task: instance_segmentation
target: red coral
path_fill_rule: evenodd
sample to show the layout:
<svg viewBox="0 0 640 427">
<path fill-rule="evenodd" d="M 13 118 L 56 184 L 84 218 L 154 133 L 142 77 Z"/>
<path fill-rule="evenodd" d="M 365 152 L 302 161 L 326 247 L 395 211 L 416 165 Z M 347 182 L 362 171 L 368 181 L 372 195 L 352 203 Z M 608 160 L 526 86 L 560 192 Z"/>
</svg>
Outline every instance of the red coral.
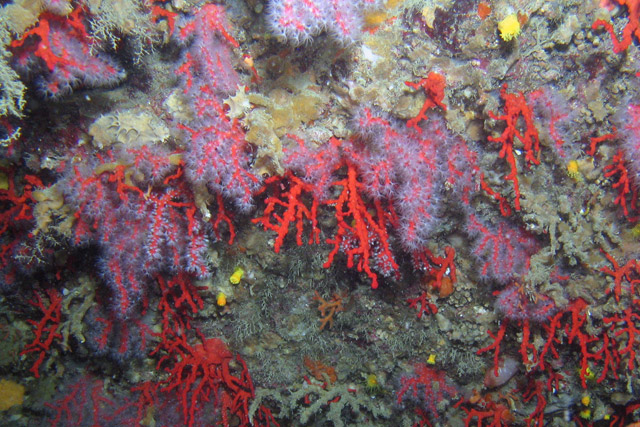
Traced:
<svg viewBox="0 0 640 427">
<path fill-rule="evenodd" d="M 452 397 L 457 394 L 457 390 L 452 386 L 447 383 L 446 373 L 427 366 L 421 363 L 417 363 L 414 368 L 414 373 L 412 376 L 402 377 L 400 389 L 397 394 L 397 403 L 399 404 L 411 397 L 420 401 L 422 406 L 435 418 L 439 418 L 438 409 L 438 404 L 447 397 Z"/>
<path fill-rule="evenodd" d="M 426 278 L 430 279 L 428 283 L 432 289 L 439 291 L 439 296 L 443 298 L 449 295 L 453 292 L 453 287 L 457 281 L 456 274 L 456 267 L 454 263 L 455 253 L 454 248 L 447 246 L 445 249 L 445 256 L 441 257 L 435 255 L 428 249 L 413 254 L 414 265 L 417 270 L 426 272 Z M 425 314 L 436 314 L 438 310 L 437 306 L 429 300 L 433 297 L 427 292 L 423 291 L 418 297 L 406 299 L 410 308 L 415 308 L 419 319 Z"/>
<path fill-rule="evenodd" d="M 587 331 L 588 305 L 583 299 L 577 299 L 566 308 L 548 319 L 542 324 L 544 345 L 540 351 L 531 336 L 530 324 L 527 320 L 516 322 L 522 331 L 520 349 L 522 361 L 531 371 L 535 368 L 543 371 L 553 363 L 548 358 L 559 359 L 558 346 L 564 342 L 563 338 L 566 337 L 566 343 L 577 347 L 581 382 L 582 386 L 586 389 L 588 378 L 596 367 L 602 369 L 596 382 L 601 383 L 609 373 L 617 379 L 622 355 L 629 354 L 628 367 L 634 366 L 635 352 L 633 345 L 640 333 L 638 323 L 640 315 L 634 311 L 635 307 L 624 310 L 624 316 L 616 315 L 603 319 L 605 324 L 611 324 L 610 329 L 596 334 Z M 499 352 L 507 330 L 507 322 L 505 318 L 496 336 L 489 331 L 489 335 L 495 341 L 486 347 L 479 350 L 478 354 L 492 350 L 494 351 L 494 371 L 496 375 L 499 367 Z M 548 389 L 559 380 L 561 376 L 548 369 L 549 377 L 547 384 Z M 627 334 L 627 345 L 623 350 L 619 350 L 615 337 Z M 532 359 L 528 359 L 531 353 Z"/>
<path fill-rule="evenodd" d="M 438 310 L 437 306 L 429 301 L 430 295 L 426 292 L 423 291 L 418 297 L 414 298 L 408 298 L 407 301 L 409 304 L 409 308 L 415 308 L 417 311 L 417 316 L 420 320 L 423 314 L 437 314 Z"/>
<path fill-rule="evenodd" d="M 91 45 L 91 40 L 82 21 L 82 8 L 78 7 L 66 17 L 62 17 L 58 15 L 48 12 L 42 13 L 39 17 L 39 21 L 35 27 L 25 32 L 20 39 L 12 41 L 10 45 L 13 48 L 22 47 L 31 36 L 36 36 L 39 40 L 33 49 L 33 54 L 44 61 L 49 70 L 52 71 L 57 67 L 78 67 L 83 69 L 86 65 L 74 58 L 69 51 L 58 45 L 59 41 L 57 35 L 51 31 L 51 23 L 63 23 L 69 35 L 83 42 L 87 47 Z"/>
<path fill-rule="evenodd" d="M 483 264 L 481 272 L 481 276 L 489 276 L 505 283 L 516 277 L 524 275 L 529 270 L 530 258 L 538 249 L 538 244 L 534 236 L 512 223 L 503 219 L 495 226 L 483 223 L 479 217 L 474 214 L 468 214 L 468 230 L 471 236 L 477 236 L 473 253 Z"/>
<path fill-rule="evenodd" d="M 93 381 L 88 377 L 85 376 L 69 387 L 69 392 L 58 400 L 52 403 L 46 402 L 45 406 L 53 410 L 55 414 L 51 422 L 52 427 L 60 425 L 67 426 L 76 426 L 87 425 L 100 426 L 105 422 L 109 423 L 113 421 L 117 412 L 113 401 L 103 396 L 103 392 L 104 384 L 102 380 L 97 380 Z M 85 420 L 85 416 L 90 412 L 92 421 Z M 90 396 L 87 395 L 90 389 Z"/>
<path fill-rule="evenodd" d="M 467 415 L 463 421 L 466 427 L 471 426 L 474 418 L 477 418 L 477 426 L 480 427 L 484 426 L 489 427 L 499 427 L 512 425 L 515 420 L 514 416 L 511 412 L 507 404 L 499 402 L 494 402 L 489 395 L 481 398 L 475 403 L 471 403 L 464 400 L 459 401 L 455 406 L 465 411 Z"/>
<path fill-rule="evenodd" d="M 335 217 L 338 222 L 336 235 L 326 242 L 335 245 L 324 265 L 325 269 L 331 265 L 335 256 L 339 251 L 343 251 L 347 256 L 347 268 L 353 268 L 355 264 L 358 271 L 363 271 L 372 279 L 371 287 L 375 290 L 378 286 L 378 278 L 371 268 L 371 262 L 375 260 L 377 269 L 386 275 L 398 269 L 389 245 L 387 230 L 387 225 L 389 221 L 389 214 L 384 210 L 380 201 L 374 200 L 375 214 L 370 213 L 369 207 L 363 199 L 364 185 L 358 179 L 355 165 L 346 161 L 347 177 L 332 183 L 342 189 L 337 199 L 329 200 L 325 204 L 335 207 Z"/>
<path fill-rule="evenodd" d="M 154 4 L 151 9 L 151 21 L 155 23 L 158 22 L 161 18 L 165 18 L 166 20 L 169 31 L 169 35 L 172 35 L 174 31 L 176 18 L 178 17 L 178 13 L 170 11 L 170 10 L 163 8 L 156 4 Z"/>
<path fill-rule="evenodd" d="M 125 77 L 125 73 L 119 69 L 117 65 L 105 56 L 98 56 L 94 51 L 99 48 L 94 39 L 90 37 L 85 27 L 82 7 L 78 6 L 67 16 L 60 16 L 47 11 L 40 14 L 37 25 L 23 34 L 22 38 L 12 41 L 10 45 L 17 60 L 17 65 L 25 70 L 27 74 L 32 73 L 34 68 L 42 68 L 40 62 L 44 64 L 44 80 L 41 89 L 47 95 L 55 97 L 69 93 L 73 88 L 81 83 L 91 87 L 116 83 Z"/>
<path fill-rule="evenodd" d="M 615 314 L 610 317 L 605 317 L 603 320 L 604 324 L 611 324 L 611 329 L 615 338 L 624 334 L 627 334 L 626 346 L 617 353 L 620 355 L 629 354 L 628 367 L 629 371 L 633 372 L 635 367 L 637 342 L 640 335 L 640 330 L 638 325 L 640 321 L 640 316 L 638 313 L 634 312 L 632 307 L 627 307 L 624 311 L 622 316 Z"/>
<path fill-rule="evenodd" d="M 610 35 L 613 45 L 613 50 L 615 53 L 619 53 L 627 49 L 633 41 L 634 36 L 638 40 L 640 40 L 640 0 L 610 0 L 621 6 L 627 6 L 628 12 L 628 21 L 623 30 L 622 37 L 620 41 L 615 34 L 612 24 L 601 19 L 596 20 L 592 25 L 592 29 L 597 29 L 603 26 Z"/>
<path fill-rule="evenodd" d="M 35 336 L 32 342 L 24 348 L 20 355 L 25 355 L 31 353 L 35 353 L 39 356 L 32 366 L 30 370 L 36 378 L 39 378 L 39 368 L 42 363 L 54 340 L 62 338 L 61 334 L 57 332 L 59 326 L 61 321 L 61 310 L 62 296 L 56 289 L 48 289 L 47 294 L 49 298 L 49 303 L 47 306 L 39 293 L 35 292 L 35 299 L 28 302 L 43 312 L 43 316 L 39 321 L 27 320 L 34 328 L 33 332 Z"/>
<path fill-rule="evenodd" d="M 493 362 L 494 360 L 494 372 L 495 376 L 499 376 L 500 360 L 500 346 L 505 336 L 507 328 L 508 321 L 504 320 L 501 324 L 500 328 L 497 334 L 495 336 L 489 329 L 487 332 L 494 341 L 489 345 L 480 349 L 475 353 L 479 355 L 485 352 L 492 350 L 494 351 Z"/>
<path fill-rule="evenodd" d="M 618 136 L 617 133 L 617 129 L 614 125 L 612 128 L 612 132 L 602 135 L 595 137 L 590 137 L 589 149 L 585 152 L 589 155 L 594 157 L 597 151 L 597 145 L 605 141 L 615 140 Z"/>
<path fill-rule="evenodd" d="M 69 185 L 67 189 L 69 204 L 77 203 L 75 234 L 75 244 L 80 244 L 90 239 L 97 240 L 102 247 L 103 272 L 113 292 L 116 304 L 115 311 L 120 318 L 126 317 L 146 293 L 146 287 L 154 276 L 166 267 L 170 268 L 178 274 L 187 273 L 201 277 L 207 276 L 206 249 L 212 230 L 218 238 L 221 222 L 228 223 L 232 240 L 234 230 L 219 196 L 218 215 L 209 221 L 214 227 L 208 227 L 207 222 L 196 205 L 195 196 L 183 173 L 184 168 L 175 153 L 171 153 L 161 147 L 154 146 L 123 152 L 107 152 L 110 162 L 105 159 L 95 165 L 75 165 L 70 171 Z M 135 170 L 137 178 L 132 179 Z"/>
<path fill-rule="evenodd" d="M 540 427 L 544 427 L 544 411 L 547 401 L 544 395 L 544 382 L 536 380 L 531 377 L 529 377 L 526 388 L 523 392 L 523 402 L 528 402 L 535 398 L 536 400 L 536 407 L 526 420 L 528 426 L 533 425 Z"/>
<path fill-rule="evenodd" d="M 0 189 L 0 199 L 3 209 L 0 213 L 0 236 L 4 235 L 14 222 L 33 219 L 32 209 L 32 205 L 35 201 L 32 194 L 34 187 L 43 187 L 43 184 L 39 178 L 33 175 L 24 175 L 25 183 L 21 195 L 19 195 L 16 186 L 14 172 L 8 168 L 0 167 L 0 173 L 6 175 L 7 185 L 7 189 Z"/>
<path fill-rule="evenodd" d="M 266 200 L 267 205 L 261 217 L 252 221 L 278 233 L 274 249 L 278 252 L 291 226 L 295 223 L 297 244 L 301 246 L 305 220 L 311 223 L 311 230 L 308 244 L 319 243 L 319 230 L 317 224 L 317 210 L 320 205 L 331 207 L 337 222 L 335 234 L 325 242 L 334 245 L 323 267 L 330 267 L 339 251 L 347 255 L 347 266 L 365 272 L 372 281 L 372 288 L 378 288 L 378 276 L 371 267 L 386 275 L 398 269 L 389 245 L 388 226 L 394 223 L 393 208 L 389 213 L 378 198 L 369 202 L 365 195 L 367 188 L 360 179 L 359 170 L 353 162 L 344 158 L 337 150 L 343 142 L 333 138 L 321 149 L 315 152 L 308 150 L 301 139 L 293 137 L 300 150 L 293 153 L 290 157 L 292 162 L 306 156 L 305 170 L 306 174 L 304 181 L 289 172 L 284 179 L 274 178 L 267 181 L 271 194 Z M 324 195 L 328 187 L 336 187 L 336 198 L 327 200 Z M 346 168 L 346 177 L 331 182 L 335 173 Z"/>
<path fill-rule="evenodd" d="M 179 394 L 185 424 L 191 427 L 195 423 L 196 411 L 200 402 L 213 400 L 215 405 L 221 409 L 221 419 L 223 425 L 229 425 L 229 416 L 234 415 L 238 416 L 242 425 L 249 425 L 249 402 L 254 396 L 254 388 L 246 365 L 243 359 L 239 356 L 234 357 L 222 340 L 215 338 L 206 339 L 201 337 L 202 343 L 192 347 L 188 345 L 184 335 L 180 335 L 179 342 L 172 346 L 172 354 L 162 358 L 158 365 L 164 367 L 169 376 L 164 382 L 163 391 L 168 392 L 174 390 Z M 231 365 L 237 366 L 235 374 Z"/>
<path fill-rule="evenodd" d="M 198 294 L 199 288 L 192 284 L 188 275 L 184 274 L 167 281 L 158 275 L 158 282 L 162 294 L 157 309 L 161 314 L 161 333 L 155 334 L 159 339 L 159 343 L 149 356 L 160 355 L 156 369 L 164 369 L 169 376 L 159 384 L 161 391 L 167 393 L 174 392 L 178 394 L 185 425 L 191 426 L 195 425 L 202 402 L 213 401 L 214 407 L 220 410 L 220 417 L 223 425 L 229 425 L 229 418 L 232 414 L 238 417 L 241 425 L 249 425 L 249 402 L 254 396 L 254 388 L 246 364 L 240 356 L 234 356 L 223 341 L 218 338 L 205 338 L 198 330 L 194 330 L 201 343 L 192 346 L 188 339 L 192 330 L 191 316 L 203 308 L 203 302 Z M 153 395 L 147 395 L 146 400 L 154 400 Z"/>
<path fill-rule="evenodd" d="M 437 290 L 441 290 L 444 282 L 442 281 L 447 277 L 453 287 L 457 281 L 456 272 L 456 267 L 454 261 L 456 253 L 454 247 L 448 246 L 444 248 L 445 256 L 436 256 L 428 249 L 418 252 L 413 253 L 413 263 L 417 270 L 425 272 L 429 277 L 433 279 L 431 283 L 431 287 Z"/>
<path fill-rule="evenodd" d="M 310 197 L 309 208 L 303 199 L 306 194 L 313 194 L 313 187 L 300 179 L 289 171 L 284 177 L 276 176 L 267 179 L 261 192 L 271 189 L 270 196 L 265 199 L 266 206 L 261 217 L 253 219 L 252 223 L 261 224 L 265 230 L 275 231 L 277 235 L 274 245 L 274 251 L 278 254 L 291 225 L 295 223 L 296 231 L 296 241 L 299 247 L 303 244 L 302 238 L 305 221 L 311 222 L 311 230 L 308 244 L 319 244 L 319 229 L 317 225 L 317 216 L 318 202 L 315 197 Z"/>
<path fill-rule="evenodd" d="M 502 88 L 500 93 L 504 103 L 504 112 L 501 116 L 493 112 L 489 112 L 490 117 L 495 120 L 505 121 L 505 128 L 499 137 L 489 136 L 487 140 L 503 144 L 499 154 L 500 158 L 505 158 L 510 167 L 510 172 L 504 179 L 508 181 L 512 181 L 515 195 L 514 204 L 515 210 L 520 211 L 520 195 L 517 165 L 514 153 L 514 145 L 516 137 L 523 145 L 525 156 L 525 160 L 529 165 L 534 164 L 539 164 L 538 156 L 540 151 L 538 132 L 533 122 L 533 113 L 524 96 L 521 92 L 515 94 L 507 92 L 508 85 L 505 83 Z M 524 131 L 520 130 L 518 123 L 521 118 L 524 122 Z"/>
<path fill-rule="evenodd" d="M 606 252 L 602 251 L 607 259 L 612 264 L 612 268 L 606 266 L 601 268 L 600 271 L 613 277 L 614 283 L 613 290 L 607 288 L 607 294 L 613 292 L 617 302 L 620 301 L 622 290 L 622 281 L 625 279 L 630 282 L 634 286 L 640 284 L 640 279 L 637 274 L 640 273 L 640 266 L 636 260 L 632 259 L 628 261 L 625 265 L 621 266 L 618 263 L 611 255 Z M 633 294 L 633 289 L 631 291 Z"/>
<path fill-rule="evenodd" d="M 626 217 L 629 217 L 630 209 L 635 210 L 636 208 L 636 201 L 637 195 L 635 190 L 632 191 L 632 186 L 628 171 L 625 163 L 623 151 L 618 151 L 614 157 L 612 164 L 605 166 L 604 170 L 605 172 L 604 176 L 608 178 L 612 178 L 616 180 L 611 186 L 618 191 L 618 194 L 613 203 L 621 206 Z"/>
<path fill-rule="evenodd" d="M 234 67 L 235 63 L 231 48 L 237 48 L 239 44 L 226 29 L 231 28 L 227 21 L 223 6 L 208 4 L 198 9 L 193 16 L 180 31 L 180 38 L 184 40 L 192 39 L 181 65 L 176 69 L 176 73 L 184 78 L 183 86 L 187 101 L 195 113 L 195 117 L 187 122 L 179 124 L 180 128 L 190 133 L 190 139 L 184 158 L 186 175 L 192 183 L 202 188 L 207 188 L 211 194 L 221 194 L 227 199 L 232 200 L 239 209 L 246 212 L 252 208 L 253 194 L 260 186 L 261 178 L 254 174 L 249 153 L 251 149 L 245 138 L 244 132 L 238 120 L 231 120 L 226 116 L 223 101 L 237 91 L 241 80 Z"/>
<path fill-rule="evenodd" d="M 0 239 L 0 259 L 2 275 L 2 279 L 5 285 L 13 283 L 15 276 L 15 258 L 10 255 L 15 252 L 22 242 L 30 238 L 31 221 L 33 220 L 33 206 L 35 202 L 33 195 L 34 188 L 44 186 L 40 179 L 33 175 L 26 175 L 22 178 L 24 182 L 21 193 L 17 185 L 14 170 L 9 168 L 0 167 L 0 174 L 6 175 L 6 188 L 0 189 Z"/>
<path fill-rule="evenodd" d="M 430 72 L 427 77 L 422 79 L 418 83 L 409 82 L 405 82 L 406 85 L 416 90 L 423 88 L 426 98 L 420 111 L 416 117 L 409 120 L 406 125 L 414 128 L 419 132 L 423 131 L 418 125 L 418 123 L 423 120 L 427 120 L 426 112 L 431 108 L 439 106 L 446 112 L 447 108 L 442 102 L 444 98 L 444 91 L 446 84 L 446 80 L 443 75 L 435 72 Z"/>
</svg>

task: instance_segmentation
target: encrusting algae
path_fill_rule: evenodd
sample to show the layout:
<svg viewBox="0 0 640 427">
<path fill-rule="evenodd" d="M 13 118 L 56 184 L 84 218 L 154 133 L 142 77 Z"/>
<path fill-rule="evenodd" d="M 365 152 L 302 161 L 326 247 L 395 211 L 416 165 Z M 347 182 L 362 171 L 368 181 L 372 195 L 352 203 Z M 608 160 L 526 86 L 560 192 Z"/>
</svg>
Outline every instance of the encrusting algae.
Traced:
<svg viewBox="0 0 640 427">
<path fill-rule="evenodd" d="M 25 387 L 13 381 L 5 379 L 1 379 L 0 382 L 0 411 L 5 411 L 12 407 L 17 406 L 23 404 L 25 391 Z"/>
</svg>

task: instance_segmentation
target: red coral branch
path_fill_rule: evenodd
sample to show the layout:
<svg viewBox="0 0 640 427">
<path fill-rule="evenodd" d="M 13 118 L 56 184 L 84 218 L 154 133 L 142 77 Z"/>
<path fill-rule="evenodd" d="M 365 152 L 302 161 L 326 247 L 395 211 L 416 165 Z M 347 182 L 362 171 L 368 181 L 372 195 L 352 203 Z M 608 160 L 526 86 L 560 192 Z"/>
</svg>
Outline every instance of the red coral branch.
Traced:
<svg viewBox="0 0 640 427">
<path fill-rule="evenodd" d="M 20 39 L 12 41 L 10 45 L 13 48 L 22 47 L 31 36 L 35 36 L 40 39 L 32 53 L 44 61 L 50 71 L 52 71 L 57 67 L 64 69 L 71 66 L 83 68 L 88 65 L 77 62 L 75 59 L 67 50 L 63 49 L 59 55 L 55 55 L 59 48 L 54 45 L 58 43 L 57 38 L 51 36 L 50 21 L 62 23 L 69 29 L 69 35 L 82 41 L 88 46 L 92 44 L 91 40 L 82 21 L 82 7 L 75 7 L 77 8 L 66 17 L 62 17 L 49 12 L 45 12 L 40 15 L 37 25 L 33 28 L 25 32 Z"/>
<path fill-rule="evenodd" d="M 61 310 L 62 296 L 57 290 L 48 288 L 46 292 L 49 298 L 49 304 L 45 306 L 45 302 L 40 294 L 35 291 L 35 299 L 28 302 L 43 312 L 43 316 L 39 321 L 27 320 L 34 328 L 33 332 L 35 336 L 32 342 L 24 348 L 20 355 L 25 355 L 31 353 L 37 353 L 38 357 L 32 366 L 30 370 L 36 378 L 39 378 L 39 367 L 43 362 L 46 355 L 49 351 L 54 340 L 62 338 L 61 334 L 57 332 L 59 326 L 61 321 Z"/>
<path fill-rule="evenodd" d="M 534 410 L 525 421 L 526 421 L 528 426 L 533 425 L 540 427 L 544 426 L 544 410 L 548 401 L 544 395 L 544 383 L 531 378 L 530 377 L 526 388 L 523 392 L 523 402 L 528 402 L 535 398 L 536 400 L 536 406 Z"/>
<path fill-rule="evenodd" d="M 400 404 L 406 399 L 404 395 L 409 394 L 415 399 L 420 399 L 424 404 L 428 412 L 435 418 L 439 417 L 437 406 L 447 396 L 452 397 L 457 394 L 457 390 L 452 386 L 447 383 L 446 373 L 443 371 L 439 371 L 422 363 L 417 363 L 414 368 L 414 375 L 401 378 L 401 387 L 397 394 L 397 403 Z"/>
<path fill-rule="evenodd" d="M 484 175 L 485 174 L 481 173 L 480 178 L 480 183 L 481 189 L 494 199 L 499 202 L 499 206 L 502 216 L 510 216 L 512 211 L 507 200 L 503 195 L 496 191 L 492 189 L 489 185 L 484 179 Z"/>
<path fill-rule="evenodd" d="M 500 345 L 504 338 L 507 328 L 508 322 L 505 318 L 502 323 L 496 335 L 494 335 L 489 329 L 488 333 L 491 338 L 494 339 L 494 342 L 486 347 L 480 349 L 475 353 L 479 355 L 485 352 L 492 350 L 494 351 L 494 374 L 496 377 L 499 375 L 500 361 Z"/>
<path fill-rule="evenodd" d="M 500 158 L 505 158 L 510 167 L 510 172 L 505 178 L 506 181 L 512 181 L 515 195 L 514 206 L 516 210 L 520 211 L 520 195 L 519 184 L 517 174 L 517 165 L 513 150 L 516 137 L 523 144 L 525 155 L 525 160 L 529 165 L 534 164 L 539 164 L 538 158 L 540 150 L 538 132 L 533 122 L 533 113 L 524 96 L 521 92 L 515 94 L 507 92 L 508 85 L 505 83 L 502 88 L 500 93 L 504 103 L 504 114 L 498 115 L 493 112 L 489 112 L 490 117 L 495 120 L 504 121 L 506 126 L 501 135 L 498 137 L 489 136 L 487 140 L 503 144 L 499 154 Z M 524 120 L 524 131 L 520 130 L 518 123 L 520 119 Z"/>
<path fill-rule="evenodd" d="M 606 324 L 611 324 L 611 329 L 614 330 L 614 336 L 618 337 L 623 334 L 627 334 L 626 346 L 618 352 L 621 355 L 629 353 L 628 368 L 632 373 L 635 367 L 636 353 L 636 349 L 638 345 L 638 337 L 640 337 L 640 330 L 637 325 L 640 320 L 640 315 L 634 312 L 631 307 L 627 307 L 624 311 L 624 316 L 616 314 L 610 317 L 605 317 L 602 321 Z M 616 330 L 615 329 L 618 324 L 624 325 L 620 329 Z"/>
<path fill-rule="evenodd" d="M 622 151 L 618 151 L 614 157 L 612 164 L 605 166 L 604 170 L 605 172 L 604 176 L 608 178 L 612 178 L 616 181 L 612 184 L 612 188 L 617 189 L 618 194 L 613 203 L 621 206 L 626 217 L 629 217 L 629 213 L 628 200 L 631 208 L 635 210 L 636 200 L 636 192 L 632 190 L 631 182 L 626 165 L 625 166 L 624 154 Z"/>
<path fill-rule="evenodd" d="M 411 119 L 407 122 L 406 126 L 415 128 L 418 132 L 422 132 L 422 130 L 418 125 L 419 122 L 423 120 L 427 120 L 426 111 L 432 108 L 438 106 L 446 112 L 447 108 L 442 102 L 444 98 L 444 91 L 446 84 L 446 80 L 443 75 L 435 72 L 430 72 L 427 77 L 422 79 L 418 83 L 409 82 L 405 82 L 406 85 L 416 90 L 423 88 L 426 98 L 420 111 L 416 117 Z"/>
<path fill-rule="evenodd" d="M 622 39 L 618 39 L 614 31 L 612 24 L 601 19 L 596 20 L 592 25 L 592 29 L 597 29 L 602 26 L 610 35 L 613 45 L 613 52 L 619 53 L 627 49 L 633 41 L 634 35 L 637 40 L 640 40 L 640 1 L 636 0 L 610 0 L 616 2 L 621 6 L 627 6 L 628 12 L 628 21 L 623 30 Z"/>
<path fill-rule="evenodd" d="M 585 152 L 591 156 L 595 156 L 597 149 L 597 145 L 605 141 L 615 140 L 618 137 L 617 132 L 617 128 L 614 126 L 611 133 L 609 133 L 596 137 L 591 137 L 590 142 L 589 149 Z"/>
<path fill-rule="evenodd" d="M 417 316 L 420 320 L 423 314 L 437 314 L 438 310 L 437 306 L 429 301 L 430 296 L 427 292 L 423 291 L 419 297 L 413 298 L 408 298 L 407 301 L 409 304 L 409 308 L 413 308 L 417 309 Z M 418 308 L 418 303 L 420 305 Z"/>
<path fill-rule="evenodd" d="M 338 198 L 326 201 L 326 205 L 335 206 L 335 216 L 338 222 L 336 235 L 331 239 L 327 239 L 327 243 L 335 245 L 323 267 L 327 268 L 331 265 L 336 254 L 341 250 L 347 255 L 347 267 L 352 269 L 357 261 L 357 271 L 364 271 L 372 280 L 371 286 L 375 290 L 378 286 L 378 275 L 371 270 L 371 263 L 375 257 L 378 269 L 386 273 L 396 271 L 398 267 L 389 246 L 387 230 L 387 221 L 388 215 L 384 211 L 380 202 L 375 199 L 375 217 L 370 212 L 362 197 L 364 186 L 357 178 L 356 167 L 350 162 L 346 161 L 347 171 L 347 177 L 332 184 L 342 188 Z"/>
<path fill-rule="evenodd" d="M 619 302 L 622 290 L 622 281 L 626 279 L 628 281 L 633 284 L 637 284 L 639 281 L 633 273 L 635 272 L 636 274 L 640 272 L 640 266 L 636 260 L 632 259 L 628 261 L 625 265 L 621 266 L 618 263 L 611 255 L 606 252 L 602 251 L 607 259 L 612 264 L 612 268 L 606 266 L 601 268 L 600 271 L 613 277 L 614 283 L 613 290 L 607 288 L 607 294 L 613 292 L 617 302 Z"/>
<path fill-rule="evenodd" d="M 318 201 L 313 195 L 313 187 L 289 172 L 284 177 L 276 176 L 267 179 L 262 191 L 268 188 L 272 189 L 271 195 L 265 199 L 266 206 L 261 217 L 253 219 L 252 223 L 261 224 L 265 230 L 275 231 L 277 235 L 274 245 L 274 251 L 278 254 L 291 225 L 295 223 L 296 231 L 296 240 L 298 247 L 303 244 L 302 238 L 305 220 L 311 223 L 311 230 L 308 244 L 318 244 L 320 232 L 317 225 L 317 217 Z M 311 195 L 310 208 L 303 200 L 305 193 Z"/>
</svg>

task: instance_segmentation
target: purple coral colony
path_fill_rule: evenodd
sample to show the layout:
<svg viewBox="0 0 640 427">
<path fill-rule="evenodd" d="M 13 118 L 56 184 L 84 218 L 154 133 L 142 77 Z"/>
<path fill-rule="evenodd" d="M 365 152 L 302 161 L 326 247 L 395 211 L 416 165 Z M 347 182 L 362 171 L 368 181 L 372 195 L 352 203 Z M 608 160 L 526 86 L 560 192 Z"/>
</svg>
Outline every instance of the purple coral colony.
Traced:
<svg viewBox="0 0 640 427">
<path fill-rule="evenodd" d="M 640 426 L 640 205 L 640 0 L 160 0 L 6 0 L 0 12 L 0 424 L 71 426 Z"/>
</svg>

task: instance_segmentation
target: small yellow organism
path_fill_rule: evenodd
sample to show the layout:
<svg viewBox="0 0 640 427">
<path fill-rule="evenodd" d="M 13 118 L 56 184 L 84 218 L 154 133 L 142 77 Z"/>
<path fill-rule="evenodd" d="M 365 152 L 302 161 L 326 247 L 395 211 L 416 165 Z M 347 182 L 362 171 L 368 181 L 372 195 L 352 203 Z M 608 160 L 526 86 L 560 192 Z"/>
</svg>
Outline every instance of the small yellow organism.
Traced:
<svg viewBox="0 0 640 427">
<path fill-rule="evenodd" d="M 382 392 L 382 388 L 379 383 L 376 375 L 374 374 L 369 374 L 366 378 L 366 389 L 369 394 L 372 395 L 378 394 Z"/>
<path fill-rule="evenodd" d="M 583 180 L 582 175 L 579 169 L 579 164 L 577 160 L 571 160 L 567 165 L 567 173 L 570 178 L 577 182 L 581 182 Z"/>
<path fill-rule="evenodd" d="M 227 304 L 227 300 L 226 296 L 223 292 L 219 292 L 217 296 L 217 304 L 219 307 L 223 307 Z"/>
<path fill-rule="evenodd" d="M 585 380 L 590 381 L 595 379 L 596 375 L 589 367 L 586 367 L 584 377 Z"/>
<path fill-rule="evenodd" d="M 367 383 L 367 387 L 370 388 L 374 388 L 378 386 L 377 376 L 374 374 L 369 374 L 366 381 Z"/>
<path fill-rule="evenodd" d="M 515 38 L 520 34 L 521 28 L 520 23 L 516 14 L 510 14 L 498 23 L 498 29 L 500 33 L 501 38 L 505 41 L 510 41 Z"/>
<path fill-rule="evenodd" d="M 591 402 L 591 399 L 589 395 L 585 395 L 581 398 L 581 402 L 583 406 L 589 406 Z"/>
<path fill-rule="evenodd" d="M 238 284 L 242 278 L 244 274 L 244 270 L 240 267 L 236 267 L 229 279 L 230 283 L 234 284 Z"/>
<path fill-rule="evenodd" d="M 639 223 L 635 225 L 631 230 L 632 235 L 637 238 L 640 237 L 640 223 Z"/>
<path fill-rule="evenodd" d="M 591 410 L 589 409 L 585 409 L 581 411 L 580 410 L 579 417 L 583 419 L 588 420 L 591 418 Z"/>
<path fill-rule="evenodd" d="M 426 362 L 426 363 L 430 365 L 434 365 L 436 361 L 436 355 L 434 354 L 430 354 Z"/>
</svg>

